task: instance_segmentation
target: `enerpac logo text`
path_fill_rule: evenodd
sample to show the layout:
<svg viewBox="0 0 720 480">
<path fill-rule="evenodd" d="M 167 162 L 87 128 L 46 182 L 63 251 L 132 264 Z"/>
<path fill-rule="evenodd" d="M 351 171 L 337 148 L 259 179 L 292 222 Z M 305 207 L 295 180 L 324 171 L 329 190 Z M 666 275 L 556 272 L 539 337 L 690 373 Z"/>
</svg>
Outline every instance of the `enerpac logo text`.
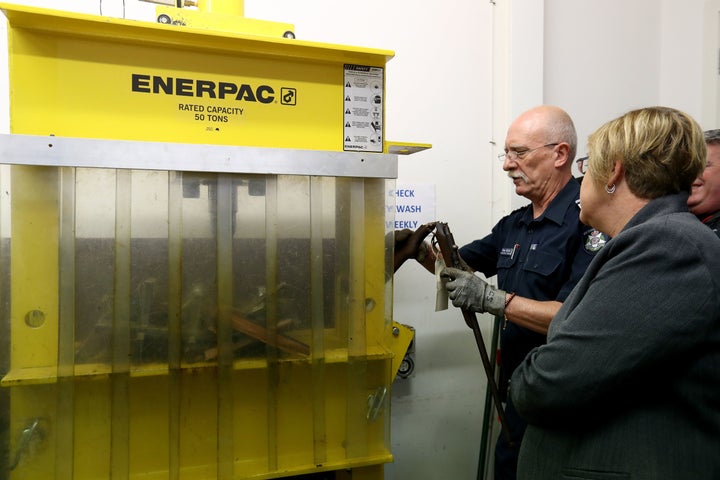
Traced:
<svg viewBox="0 0 720 480">
<path fill-rule="evenodd" d="M 238 84 L 230 82 L 216 82 L 211 80 L 167 77 L 133 73 L 131 77 L 131 88 L 132 92 L 215 99 L 233 99 L 237 101 L 254 102 L 269 104 L 275 101 L 275 90 L 269 85 L 262 85 Z M 280 102 L 294 105 L 296 100 L 293 94 L 292 102 Z M 296 89 L 291 89 L 294 95 Z"/>
</svg>

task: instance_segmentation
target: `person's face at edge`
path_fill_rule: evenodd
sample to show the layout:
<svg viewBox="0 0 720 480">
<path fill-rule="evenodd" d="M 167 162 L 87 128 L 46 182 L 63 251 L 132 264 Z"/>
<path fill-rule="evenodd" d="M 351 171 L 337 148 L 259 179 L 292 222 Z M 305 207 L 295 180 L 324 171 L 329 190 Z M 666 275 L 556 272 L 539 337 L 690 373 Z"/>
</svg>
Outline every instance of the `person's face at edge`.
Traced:
<svg viewBox="0 0 720 480">
<path fill-rule="evenodd" d="M 690 195 L 687 201 L 688 206 L 691 212 L 696 215 L 702 215 L 711 213 L 720 210 L 720 145 L 716 144 L 708 144 L 708 149 L 707 164 L 705 169 L 692 185 Z"/>
</svg>

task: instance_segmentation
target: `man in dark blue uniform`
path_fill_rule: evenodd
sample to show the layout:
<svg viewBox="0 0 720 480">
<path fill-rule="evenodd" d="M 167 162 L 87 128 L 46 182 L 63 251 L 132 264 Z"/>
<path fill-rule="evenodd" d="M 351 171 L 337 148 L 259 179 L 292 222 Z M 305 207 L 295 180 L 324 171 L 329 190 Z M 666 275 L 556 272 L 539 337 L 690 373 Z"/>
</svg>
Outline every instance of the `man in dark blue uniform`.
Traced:
<svg viewBox="0 0 720 480">
<path fill-rule="evenodd" d="M 470 268 L 489 277 L 497 275 L 498 288 L 490 285 L 477 276 L 459 269 L 445 268 L 443 275 L 449 277 L 447 288 L 454 305 L 480 313 L 490 313 L 501 318 L 500 362 L 501 378 L 508 378 L 531 349 L 545 342 L 547 327 L 563 301 L 581 277 L 593 256 L 604 244 L 608 238 L 579 222 L 579 183 L 572 177 L 572 164 L 576 153 L 577 137 L 573 122 L 566 112 L 554 106 L 540 106 L 521 114 L 509 127 L 505 143 L 505 153 L 500 155 L 504 169 L 515 184 L 516 193 L 530 200 L 531 204 L 514 211 L 499 221 L 490 234 L 461 248 L 459 254 Z M 518 451 L 526 425 L 516 412 L 508 394 L 505 409 L 506 422 L 512 438 L 512 445 L 501 435 L 496 443 L 495 462 L 495 479 L 515 479 Z M 431 250 L 419 247 L 420 255 L 415 257 L 427 270 L 434 271 L 434 256 Z"/>
</svg>

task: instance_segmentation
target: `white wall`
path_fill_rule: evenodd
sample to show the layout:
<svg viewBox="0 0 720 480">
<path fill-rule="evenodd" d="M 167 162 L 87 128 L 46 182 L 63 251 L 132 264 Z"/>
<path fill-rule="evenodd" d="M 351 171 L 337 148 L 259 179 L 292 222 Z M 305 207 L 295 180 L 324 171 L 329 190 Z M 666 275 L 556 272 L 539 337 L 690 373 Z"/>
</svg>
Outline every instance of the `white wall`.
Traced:
<svg viewBox="0 0 720 480">
<path fill-rule="evenodd" d="M 705 115 L 703 97 L 703 63 L 704 42 L 703 37 L 705 0 L 686 0 L 681 2 L 670 0 L 634 0 L 630 2 L 621 0 L 589 1 L 565 0 L 546 0 L 545 24 L 545 51 L 544 90 L 545 102 L 558 104 L 566 109 L 575 120 L 579 139 L 578 155 L 585 153 L 587 136 L 603 123 L 634 108 L 660 104 L 684 110 L 698 120 L 704 128 L 717 128 L 712 125 L 702 125 Z"/>
<path fill-rule="evenodd" d="M 514 196 L 495 156 L 502 147 L 507 124 L 517 113 L 537 103 L 551 103 L 565 108 L 574 117 L 579 135 L 579 154 L 585 153 L 586 136 L 604 122 L 632 108 L 657 104 L 675 106 L 699 118 L 711 118 L 703 98 L 705 58 L 714 58 L 704 50 L 706 0 L 581 0 L 450 0 L 435 2 L 365 0 L 359 4 L 329 0 L 245 0 L 246 17 L 293 23 L 299 39 L 394 50 L 396 55 L 387 68 L 386 137 L 391 140 L 433 143 L 433 149 L 400 159 L 399 182 L 436 184 L 437 218 L 448 222 L 460 244 L 484 235 L 501 215 L 524 201 Z M 395 462 L 386 468 L 387 480 L 475 479 L 485 381 L 472 335 L 456 310 L 434 313 L 434 279 L 412 263 L 403 267 L 395 276 L 395 320 L 414 326 L 417 332 L 415 377 L 394 384 L 392 407 L 392 440 Z M 103 14 L 117 16 L 129 17 L 150 19 L 154 7 L 136 0 L 102 0 Z M 77 0 L 64 4 L 63 8 L 98 14 L 100 0 Z M 23 4 L 60 8 L 60 0 L 17 0 Z M 4 35 L 0 40 L 0 56 L 6 49 Z"/>
<path fill-rule="evenodd" d="M 574 119 L 578 133 L 578 154 L 584 154 L 587 135 L 607 120 L 618 116 L 629 109 L 658 103 L 660 88 L 660 52 L 659 48 L 661 11 L 656 0 L 581 2 L 569 0 L 553 0 L 547 2 L 545 25 L 546 79 L 545 99 L 566 109 Z"/>
</svg>

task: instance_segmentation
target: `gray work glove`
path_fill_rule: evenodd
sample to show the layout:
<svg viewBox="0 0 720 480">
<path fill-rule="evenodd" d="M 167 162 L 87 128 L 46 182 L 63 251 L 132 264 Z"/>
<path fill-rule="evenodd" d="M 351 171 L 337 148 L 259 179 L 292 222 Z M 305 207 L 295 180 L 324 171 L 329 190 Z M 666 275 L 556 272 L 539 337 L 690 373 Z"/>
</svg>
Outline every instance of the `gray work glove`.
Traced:
<svg viewBox="0 0 720 480">
<path fill-rule="evenodd" d="M 445 283 L 448 294 L 454 306 L 466 310 L 482 313 L 486 312 L 494 315 L 504 317 L 506 292 L 491 285 L 472 273 L 455 268 L 445 267 L 441 273 L 442 276 L 450 279 Z"/>
</svg>

